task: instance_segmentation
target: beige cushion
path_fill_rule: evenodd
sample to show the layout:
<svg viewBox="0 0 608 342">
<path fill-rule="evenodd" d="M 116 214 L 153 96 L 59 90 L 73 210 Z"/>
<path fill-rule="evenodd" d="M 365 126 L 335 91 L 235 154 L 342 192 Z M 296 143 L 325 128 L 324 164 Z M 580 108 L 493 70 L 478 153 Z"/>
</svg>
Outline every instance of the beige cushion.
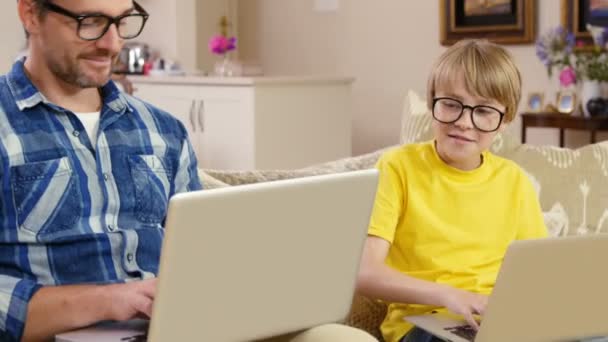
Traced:
<svg viewBox="0 0 608 342">
<path fill-rule="evenodd" d="M 229 185 L 238 185 L 279 180 L 342 172 L 373 168 L 377 160 L 384 150 L 379 150 L 371 153 L 358 156 L 346 158 L 295 170 L 260 170 L 242 171 L 220 170 L 206 169 L 200 172 L 206 176 L 211 177 L 214 181 Z"/>
<path fill-rule="evenodd" d="M 224 187 L 229 186 L 229 185 L 223 182 L 216 178 L 215 178 L 208 174 L 203 170 L 199 169 L 198 172 L 199 180 L 201 183 L 204 189 L 211 189 Z"/>
</svg>

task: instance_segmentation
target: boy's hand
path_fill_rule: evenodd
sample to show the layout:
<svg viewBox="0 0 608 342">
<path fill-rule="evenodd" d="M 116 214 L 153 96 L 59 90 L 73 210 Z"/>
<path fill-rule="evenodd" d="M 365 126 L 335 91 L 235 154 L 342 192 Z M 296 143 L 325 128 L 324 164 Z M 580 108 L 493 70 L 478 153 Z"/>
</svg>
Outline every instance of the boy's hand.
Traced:
<svg viewBox="0 0 608 342">
<path fill-rule="evenodd" d="M 477 330 L 479 329 L 479 325 L 474 316 L 475 314 L 479 315 L 483 315 L 488 301 L 488 296 L 474 293 L 454 288 L 449 288 L 444 294 L 441 304 L 451 311 L 456 314 L 462 315 L 470 326 Z"/>
</svg>

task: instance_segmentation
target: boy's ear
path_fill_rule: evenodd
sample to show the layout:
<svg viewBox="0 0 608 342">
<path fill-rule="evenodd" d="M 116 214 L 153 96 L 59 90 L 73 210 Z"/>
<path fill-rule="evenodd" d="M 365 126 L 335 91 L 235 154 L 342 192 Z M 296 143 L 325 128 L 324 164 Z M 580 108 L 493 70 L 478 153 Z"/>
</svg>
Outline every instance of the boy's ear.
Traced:
<svg viewBox="0 0 608 342">
<path fill-rule="evenodd" d="M 507 122 L 503 121 L 500 125 L 498 131 L 497 129 L 497 133 L 503 133 L 509 126 L 511 122 Z"/>
</svg>

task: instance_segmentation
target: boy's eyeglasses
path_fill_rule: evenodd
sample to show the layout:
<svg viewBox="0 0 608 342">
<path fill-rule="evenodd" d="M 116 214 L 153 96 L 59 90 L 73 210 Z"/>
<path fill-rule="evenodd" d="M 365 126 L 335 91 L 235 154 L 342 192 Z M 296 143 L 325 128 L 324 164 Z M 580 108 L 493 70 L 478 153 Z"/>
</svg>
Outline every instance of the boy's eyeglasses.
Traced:
<svg viewBox="0 0 608 342">
<path fill-rule="evenodd" d="M 77 21 L 77 34 L 82 40 L 92 41 L 100 39 L 108 30 L 111 24 L 116 24 L 118 35 L 123 39 L 132 39 L 136 37 L 141 33 L 149 15 L 137 2 L 133 1 L 134 8 L 138 13 L 131 13 L 113 17 L 102 14 L 77 14 L 55 4 L 48 2 L 44 2 L 43 5 L 47 10 L 60 14 L 73 19 Z"/>
<path fill-rule="evenodd" d="M 458 100 L 447 97 L 433 98 L 433 105 L 432 112 L 434 119 L 442 123 L 453 123 L 459 120 L 463 114 L 465 109 L 470 109 L 471 120 L 474 127 L 480 131 L 485 132 L 494 132 L 499 128 L 505 114 L 494 107 L 482 105 L 474 106 L 465 105 Z"/>
</svg>

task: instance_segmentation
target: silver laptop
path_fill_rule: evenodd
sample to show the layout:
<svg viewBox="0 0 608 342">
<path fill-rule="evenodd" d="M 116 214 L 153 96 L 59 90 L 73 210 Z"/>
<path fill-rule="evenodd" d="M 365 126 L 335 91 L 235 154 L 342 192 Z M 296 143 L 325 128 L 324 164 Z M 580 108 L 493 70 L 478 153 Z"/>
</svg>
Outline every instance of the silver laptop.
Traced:
<svg viewBox="0 0 608 342">
<path fill-rule="evenodd" d="M 479 330 L 475 335 L 462 318 L 448 313 L 438 313 L 416 316 L 409 316 L 404 319 L 425 330 L 447 341 L 460 342 L 468 341 L 485 342 L 512 342 L 577 341 L 582 339 L 608 335 L 608 273 L 604 265 L 608 257 L 608 234 L 575 237 L 567 237 L 517 241 L 511 244 L 506 254 Z"/>
<path fill-rule="evenodd" d="M 200 191 L 176 195 L 170 201 L 160 265 L 158 288 L 148 332 L 148 341 L 246 341 L 270 337 L 344 319 L 350 309 L 358 268 L 377 185 L 377 170 L 367 170 Z M 84 329 L 57 336 L 57 341 L 90 341 L 102 335 L 127 341 L 136 340 L 127 338 L 138 335 L 132 325 L 122 324 L 123 334 L 119 336 L 109 327 Z"/>
</svg>

